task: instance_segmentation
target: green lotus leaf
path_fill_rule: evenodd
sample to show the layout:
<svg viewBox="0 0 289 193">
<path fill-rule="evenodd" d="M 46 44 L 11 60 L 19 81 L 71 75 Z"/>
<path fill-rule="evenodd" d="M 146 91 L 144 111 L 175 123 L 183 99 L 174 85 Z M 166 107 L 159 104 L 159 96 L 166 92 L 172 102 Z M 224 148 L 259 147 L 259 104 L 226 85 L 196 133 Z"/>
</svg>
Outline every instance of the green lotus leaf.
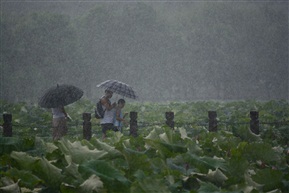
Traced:
<svg viewBox="0 0 289 193">
<path fill-rule="evenodd" d="M 165 181 L 160 179 L 156 179 L 152 177 L 146 177 L 145 179 L 139 180 L 134 182 L 131 187 L 130 190 L 131 193 L 137 192 L 138 193 L 150 193 L 154 192 L 161 193 L 170 193 L 170 191 L 168 187 L 165 183 Z"/>
<path fill-rule="evenodd" d="M 15 183 L 13 183 L 6 186 L 0 187 L 0 192 L 3 193 L 21 193 L 21 190 L 18 184 L 19 184 L 20 180 L 19 180 Z"/>
<path fill-rule="evenodd" d="M 228 178 L 221 170 L 217 168 L 217 169 L 213 171 L 214 170 L 209 169 L 209 171 L 207 175 L 207 179 L 210 181 L 219 185 L 222 185 L 227 179 L 228 181 Z"/>
<path fill-rule="evenodd" d="M 99 177 L 104 184 L 105 188 L 110 189 L 111 191 L 115 190 L 120 191 L 126 191 L 129 186 L 130 182 L 124 175 L 124 172 L 121 171 L 117 169 L 112 166 L 107 162 L 103 160 L 92 160 L 82 164 L 79 166 L 79 170 L 83 177 L 88 178 L 92 176 L 90 175 L 95 175 Z"/>
<path fill-rule="evenodd" d="M 90 143 L 94 145 L 98 150 L 102 150 L 108 153 L 108 154 L 105 155 L 106 158 L 114 159 L 119 157 L 123 157 L 122 156 L 121 152 L 116 149 L 115 147 L 111 146 L 110 145 L 95 138 L 91 139 Z"/>
<path fill-rule="evenodd" d="M 90 150 L 87 146 L 83 146 L 80 141 L 70 142 L 69 140 L 63 139 L 59 141 L 57 145 L 63 154 L 68 155 L 70 155 L 73 162 L 79 164 L 84 162 L 88 160 L 97 160 L 103 158 L 107 153 L 106 151 L 94 149 L 95 150 Z"/>
<path fill-rule="evenodd" d="M 266 169 L 258 170 L 255 175 L 252 175 L 252 179 L 259 184 L 264 185 L 263 187 L 263 191 L 268 192 L 266 191 L 271 191 L 279 188 L 282 182 L 282 178 L 283 176 L 282 172 L 278 170 L 274 170 L 270 168 L 264 168 Z"/>
<path fill-rule="evenodd" d="M 32 171 L 32 173 L 40 179 L 50 187 L 55 188 L 59 188 L 60 185 L 64 178 L 62 174 L 61 175 L 62 170 L 53 165 L 52 163 L 45 158 L 33 157 L 29 156 L 27 153 L 21 152 L 12 152 L 11 155 L 12 158 L 17 161 L 21 168 L 25 170 Z"/>
<path fill-rule="evenodd" d="M 22 187 L 26 187 L 30 189 L 32 189 L 36 186 L 42 182 L 43 181 L 36 176 L 31 173 L 31 171 L 23 170 L 19 170 L 15 168 L 11 168 L 10 170 L 6 172 L 6 175 L 11 177 L 12 178 L 17 179 L 21 179 L 20 184 Z"/>
<path fill-rule="evenodd" d="M 91 176 L 85 181 L 81 184 L 79 190 L 80 188 L 80 192 L 85 193 L 93 193 L 95 191 L 100 193 L 103 188 L 103 183 L 98 176 L 94 175 Z"/>
</svg>

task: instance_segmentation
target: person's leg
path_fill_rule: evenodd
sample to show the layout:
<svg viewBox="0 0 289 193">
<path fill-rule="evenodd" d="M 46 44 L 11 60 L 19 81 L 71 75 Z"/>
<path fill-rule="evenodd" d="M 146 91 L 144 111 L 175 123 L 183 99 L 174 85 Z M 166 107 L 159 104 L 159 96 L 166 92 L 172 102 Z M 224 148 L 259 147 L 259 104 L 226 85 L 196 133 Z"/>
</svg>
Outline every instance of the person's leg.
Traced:
<svg viewBox="0 0 289 193">
<path fill-rule="evenodd" d="M 106 130 L 107 132 L 106 124 L 101 124 L 102 130 L 102 139 L 105 139 L 106 137 Z"/>
<path fill-rule="evenodd" d="M 67 126 L 66 119 L 64 118 L 54 118 L 53 121 L 53 129 L 52 134 L 53 140 L 58 140 L 62 137 L 67 134 L 67 129 L 68 131 Z"/>
<path fill-rule="evenodd" d="M 53 140 L 56 140 L 57 134 L 57 121 L 58 120 L 54 119 L 52 121 L 52 136 Z"/>
<path fill-rule="evenodd" d="M 68 130 L 67 125 L 67 120 L 63 117 L 62 119 L 61 117 L 59 123 L 60 137 L 62 137 L 66 135 Z"/>
<path fill-rule="evenodd" d="M 101 124 L 102 128 L 103 137 L 101 138 L 105 139 L 106 138 L 106 134 L 107 130 L 114 130 L 114 125 L 111 123 L 107 123 L 105 124 Z"/>
</svg>

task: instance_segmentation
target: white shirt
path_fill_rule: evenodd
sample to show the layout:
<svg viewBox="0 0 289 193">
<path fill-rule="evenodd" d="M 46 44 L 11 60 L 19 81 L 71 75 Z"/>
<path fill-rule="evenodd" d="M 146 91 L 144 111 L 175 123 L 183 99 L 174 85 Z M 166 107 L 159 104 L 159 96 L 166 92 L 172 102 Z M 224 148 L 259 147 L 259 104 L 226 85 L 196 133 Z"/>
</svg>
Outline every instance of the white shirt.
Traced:
<svg viewBox="0 0 289 193">
<path fill-rule="evenodd" d="M 114 123 L 114 121 L 115 109 L 111 109 L 110 111 L 106 110 L 104 114 L 104 118 L 103 119 L 102 118 L 100 122 L 101 124 L 110 123 Z"/>
<path fill-rule="evenodd" d="M 114 123 L 115 109 L 116 108 L 114 108 L 110 110 L 106 110 L 106 108 L 103 104 L 102 106 L 105 111 L 104 116 L 100 121 L 100 124 L 113 123 Z"/>
<path fill-rule="evenodd" d="M 61 108 L 52 108 L 52 112 L 53 118 L 60 118 L 65 117 L 65 114 L 63 113 Z"/>
</svg>

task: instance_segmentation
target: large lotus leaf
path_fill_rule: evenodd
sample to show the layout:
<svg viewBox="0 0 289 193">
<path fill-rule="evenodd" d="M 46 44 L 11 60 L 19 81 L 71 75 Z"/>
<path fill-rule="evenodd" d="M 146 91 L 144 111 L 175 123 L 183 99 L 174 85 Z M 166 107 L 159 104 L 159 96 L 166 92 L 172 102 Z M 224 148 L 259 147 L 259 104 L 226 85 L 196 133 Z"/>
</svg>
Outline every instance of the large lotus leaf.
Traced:
<svg viewBox="0 0 289 193">
<path fill-rule="evenodd" d="M 72 185 L 66 183 L 62 183 L 60 186 L 60 192 L 63 193 L 80 193 L 79 187 L 76 187 Z"/>
<path fill-rule="evenodd" d="M 257 171 L 256 175 L 252 175 L 252 179 L 259 184 L 265 185 L 263 187 L 263 191 L 268 192 L 266 191 L 271 191 L 277 189 L 281 187 L 282 179 L 283 175 L 282 172 L 278 170 L 274 170 L 270 168 L 268 168 L 261 170 Z"/>
<path fill-rule="evenodd" d="M 274 151 L 271 145 L 267 143 L 263 143 L 253 142 L 255 143 L 250 143 L 246 144 L 245 148 L 243 149 L 242 156 L 246 157 L 249 160 L 256 161 L 261 160 L 261 161 L 266 163 L 271 162 L 279 162 L 281 158 L 280 159 L 281 154 L 276 151 Z"/>
<path fill-rule="evenodd" d="M 154 129 L 150 134 L 150 135 L 145 138 L 145 141 L 148 146 L 156 150 L 162 157 L 166 158 L 170 157 L 174 157 L 176 154 L 183 153 L 187 152 L 188 149 L 187 149 L 186 145 L 182 139 L 181 139 L 180 135 L 174 132 L 170 129 L 166 129 L 165 132 L 162 133 L 157 136 L 157 133 Z"/>
<path fill-rule="evenodd" d="M 159 139 L 159 136 L 156 130 L 157 129 L 154 129 L 149 133 L 150 134 L 143 138 L 146 139 L 155 140 Z"/>
<path fill-rule="evenodd" d="M 66 177 L 66 181 L 68 181 L 72 184 L 78 185 L 82 180 L 83 182 L 83 179 L 81 175 L 78 170 L 78 164 L 73 163 L 70 158 L 71 158 L 70 156 L 66 156 L 66 161 L 67 159 L 68 165 L 63 169 L 63 173 Z"/>
<path fill-rule="evenodd" d="M 41 159 L 38 157 L 33 157 L 24 152 L 17 152 L 13 151 L 10 156 L 17 161 L 18 167 L 16 168 L 27 170 L 29 170 L 30 167 L 35 164 L 36 160 Z"/>
<path fill-rule="evenodd" d="M 80 188 L 79 193 L 93 193 L 95 191 L 100 193 L 103 188 L 103 183 L 98 176 L 94 175 L 93 175 L 91 176 L 85 181 L 81 184 L 79 190 Z"/>
<path fill-rule="evenodd" d="M 73 162 L 79 164 L 89 160 L 97 160 L 103 158 L 107 153 L 107 152 L 102 150 L 102 151 L 96 149 L 92 150 L 90 150 L 87 146 L 83 146 L 80 141 L 76 141 L 72 143 L 68 140 L 63 139 L 59 141 L 57 145 L 62 152 L 62 153 L 66 155 L 70 155 Z"/>
<path fill-rule="evenodd" d="M 170 158 L 166 159 L 167 163 L 167 165 L 171 170 L 178 171 L 184 175 L 188 175 L 188 174 L 193 171 L 189 170 L 191 169 L 187 167 L 189 165 L 184 161 L 183 157 L 179 156 L 178 156 L 174 158 Z"/>
<path fill-rule="evenodd" d="M 118 132 L 111 132 L 111 137 L 108 138 L 110 144 L 115 144 L 120 142 L 124 135 L 122 134 L 124 133 Z"/>
<path fill-rule="evenodd" d="M 117 169 L 112 166 L 107 162 L 102 160 L 91 160 L 80 165 L 79 168 L 80 173 L 82 174 L 84 178 L 88 178 L 92 175 L 95 175 L 99 177 L 104 182 L 105 188 L 109 189 L 112 191 L 126 191 L 130 183 L 130 181 L 125 177 L 123 172 Z"/>
<path fill-rule="evenodd" d="M 107 158 L 113 159 L 115 158 L 122 157 L 122 156 L 121 152 L 116 149 L 115 147 L 111 146 L 110 145 L 95 138 L 94 138 L 90 140 L 90 143 L 99 150 L 102 150 L 107 152 L 108 154 L 104 157 Z"/>
<path fill-rule="evenodd" d="M 226 184 L 230 184 L 233 185 L 243 183 L 245 183 L 244 173 L 248 170 L 249 164 L 249 162 L 244 157 L 240 156 L 239 157 L 233 156 L 235 157 L 232 157 L 227 161 L 228 165 L 227 170 L 227 174 L 229 177 L 229 178 L 226 182 Z"/>
<path fill-rule="evenodd" d="M 205 182 L 199 181 L 200 185 L 200 188 L 198 189 L 198 193 L 218 193 L 222 191 L 218 188 L 218 187 L 213 184 L 209 182 Z"/>
<path fill-rule="evenodd" d="M 21 170 L 21 171 L 15 168 L 11 168 L 10 170 L 6 172 L 7 173 L 5 174 L 11 178 L 17 179 L 21 179 L 20 184 L 22 187 L 26 187 L 30 189 L 32 189 L 37 186 L 40 182 L 41 184 L 41 179 L 40 179 L 36 176 L 31 173 L 31 171 L 23 170 Z"/>
<path fill-rule="evenodd" d="M 18 186 L 20 180 L 19 180 L 15 183 L 13 183 L 6 186 L 0 187 L 0 192 L 3 193 L 21 193 L 21 188 L 20 190 L 19 184 Z"/>
<path fill-rule="evenodd" d="M 243 191 L 239 190 L 235 190 L 234 192 L 234 190 L 230 191 L 226 190 L 223 190 L 215 185 L 209 182 L 205 182 L 199 181 L 200 185 L 200 187 L 197 192 L 200 193 L 223 193 L 221 192 L 228 193 L 239 193 L 243 192 Z M 248 192 L 244 191 L 245 192 L 243 193 L 249 193 L 249 192 Z M 255 193 L 254 192 L 250 192 L 250 193 Z"/>
<path fill-rule="evenodd" d="M 161 140 L 151 140 L 147 139 L 146 142 L 150 147 L 156 150 L 158 154 L 160 154 L 163 158 L 167 158 L 174 157 L 179 153 L 185 153 L 187 150 L 187 148 L 183 146 L 172 144 L 165 143 L 160 141 Z"/>
<path fill-rule="evenodd" d="M 261 141 L 261 139 L 260 135 L 257 135 L 252 132 L 247 126 L 240 126 L 237 128 L 238 127 L 233 127 L 232 130 L 233 134 L 236 136 L 241 138 L 242 140 L 250 142 Z"/>
<path fill-rule="evenodd" d="M 189 137 L 187 135 L 186 129 L 182 128 L 178 128 L 179 131 L 182 139 L 189 139 Z"/>
<path fill-rule="evenodd" d="M 169 163 L 168 163 L 170 159 L 165 160 L 158 157 L 154 157 L 156 158 L 151 158 L 149 161 L 154 171 L 153 170 L 153 175 L 166 176 L 171 175 L 180 176 L 183 174 L 177 169 L 173 169 Z M 185 176 L 185 173 L 184 174 Z"/>
<path fill-rule="evenodd" d="M 227 168 L 227 165 L 225 161 L 225 160 L 215 157 L 213 158 L 205 156 L 201 157 L 198 156 L 194 154 L 187 153 L 183 155 L 183 160 L 184 158 L 185 163 L 188 163 L 190 168 L 195 168 L 195 171 L 198 172 L 202 173 L 206 173 L 210 170 L 208 169 L 214 169 L 219 168 L 226 172 Z"/>
<path fill-rule="evenodd" d="M 144 179 L 135 181 L 132 185 L 130 189 L 130 192 L 133 193 L 155 193 L 153 192 L 162 193 L 170 193 L 170 191 L 164 180 L 155 178 L 153 176 L 149 176 Z"/>
<path fill-rule="evenodd" d="M 0 155 L 12 153 L 10 152 L 15 151 L 26 151 L 30 150 L 34 148 L 35 142 L 34 138 L 24 138 L 6 137 L 0 137 Z"/>
<path fill-rule="evenodd" d="M 221 170 L 217 168 L 217 169 L 213 171 L 213 170 L 210 169 L 207 175 L 207 179 L 212 182 L 216 184 L 221 185 L 227 180 L 228 180 L 228 178 Z"/>
<path fill-rule="evenodd" d="M 63 179 L 63 177 L 61 173 L 62 170 L 58 168 L 49 162 L 46 158 L 32 157 L 27 154 L 23 152 L 12 152 L 11 155 L 12 158 L 17 161 L 17 162 L 20 166 L 22 169 L 30 171 L 39 178 L 50 187 L 54 188 L 58 188 L 61 183 Z"/>
<path fill-rule="evenodd" d="M 148 174 L 150 174 L 152 171 L 151 165 L 149 161 L 149 158 L 146 153 L 148 152 L 146 151 L 136 151 L 132 149 L 128 148 L 124 148 L 122 151 L 123 154 L 128 165 L 129 169 L 128 173 L 133 173 L 139 169 L 141 169 L 147 173 Z"/>
</svg>

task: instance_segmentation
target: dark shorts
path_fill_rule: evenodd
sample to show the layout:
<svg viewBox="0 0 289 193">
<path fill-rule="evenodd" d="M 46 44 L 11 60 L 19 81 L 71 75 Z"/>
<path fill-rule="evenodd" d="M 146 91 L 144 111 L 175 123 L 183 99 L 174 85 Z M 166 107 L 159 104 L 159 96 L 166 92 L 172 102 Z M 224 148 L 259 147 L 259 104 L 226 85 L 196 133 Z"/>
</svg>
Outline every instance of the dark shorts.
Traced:
<svg viewBox="0 0 289 193">
<path fill-rule="evenodd" d="M 102 130 L 102 131 L 105 135 L 107 130 L 111 130 L 116 131 L 117 130 L 113 123 L 104 123 L 106 124 L 101 124 Z"/>
</svg>

